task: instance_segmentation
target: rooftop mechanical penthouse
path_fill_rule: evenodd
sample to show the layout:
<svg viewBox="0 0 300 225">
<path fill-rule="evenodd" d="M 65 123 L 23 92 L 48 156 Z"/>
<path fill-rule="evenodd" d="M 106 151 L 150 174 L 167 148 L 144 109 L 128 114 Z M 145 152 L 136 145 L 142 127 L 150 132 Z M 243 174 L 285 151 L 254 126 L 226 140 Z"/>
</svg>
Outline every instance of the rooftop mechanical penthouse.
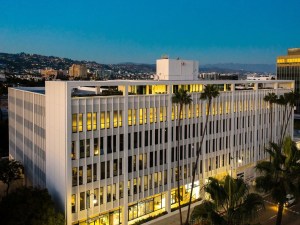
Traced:
<svg viewBox="0 0 300 225">
<path fill-rule="evenodd" d="M 265 95 L 271 92 L 281 95 L 294 89 L 294 82 L 277 80 L 263 81 L 204 81 L 196 80 L 198 63 L 191 61 L 162 59 L 163 69 L 175 63 L 178 69 L 166 71 L 166 76 L 158 67 L 156 81 L 48 81 L 45 88 L 10 88 L 9 95 L 10 157 L 21 161 L 25 167 L 27 185 L 46 187 L 57 204 L 65 213 L 67 224 L 130 224 L 147 217 L 165 212 L 169 213 L 178 206 L 176 178 L 181 180 L 182 203 L 187 202 L 190 194 L 192 169 L 202 135 L 205 135 L 193 195 L 195 201 L 201 197 L 201 188 L 209 176 L 221 177 L 229 173 L 243 178 L 251 184 L 255 175 L 253 167 L 257 161 L 265 159 L 267 155 L 264 149 L 269 143 L 271 123 L 273 130 L 272 134 L 274 139 L 279 137 L 283 113 L 283 108 L 275 104 L 273 111 L 274 121 L 270 121 L 270 112 L 267 104 L 263 99 Z M 177 105 L 172 103 L 172 96 L 180 87 L 188 91 L 192 98 L 192 104 L 185 106 L 181 117 L 181 127 L 177 128 L 178 120 Z M 199 100 L 205 84 L 216 84 L 220 91 L 220 96 L 213 100 L 210 116 L 206 101 Z M 180 141 L 180 169 L 177 169 L 176 148 L 178 137 Z M 206 116 L 210 117 L 207 133 L 202 133 Z M 289 124 L 288 133 L 292 133 L 293 124 Z"/>
</svg>

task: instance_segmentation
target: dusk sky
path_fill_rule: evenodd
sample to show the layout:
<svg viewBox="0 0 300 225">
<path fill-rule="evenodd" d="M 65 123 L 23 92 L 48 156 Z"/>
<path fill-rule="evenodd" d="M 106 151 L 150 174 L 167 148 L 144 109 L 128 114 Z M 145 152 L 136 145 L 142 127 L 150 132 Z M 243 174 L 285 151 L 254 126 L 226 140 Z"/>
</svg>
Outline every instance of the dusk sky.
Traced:
<svg viewBox="0 0 300 225">
<path fill-rule="evenodd" d="M 56 56 L 82 60 L 93 60 L 100 63 L 114 63 L 125 62 L 150 63 L 154 64 L 156 59 L 165 54 L 172 58 L 179 58 L 198 60 L 200 64 L 213 63 L 275 63 L 277 55 L 285 55 L 289 47 L 300 47 L 300 0 L 214 0 L 210 1 L 194 0 L 175 0 L 171 1 L 157 0 L 148 1 L 142 0 L 91 0 L 79 1 L 53 0 L 49 1 L 37 0 L 0 0 L 0 52 L 17 53 L 22 52 Z"/>
</svg>

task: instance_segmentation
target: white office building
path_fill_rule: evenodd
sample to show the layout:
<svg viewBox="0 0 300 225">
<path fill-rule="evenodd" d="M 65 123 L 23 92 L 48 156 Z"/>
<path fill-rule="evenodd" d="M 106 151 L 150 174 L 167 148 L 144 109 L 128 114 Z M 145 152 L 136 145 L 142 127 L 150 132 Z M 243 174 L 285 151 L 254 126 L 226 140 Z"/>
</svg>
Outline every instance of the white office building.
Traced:
<svg viewBox="0 0 300 225">
<path fill-rule="evenodd" d="M 9 132 L 10 138 L 9 147 L 10 157 L 20 161 L 25 165 L 26 181 L 28 185 L 47 187 L 54 200 L 66 216 L 67 224 L 107 224 L 132 224 L 144 218 L 165 212 L 169 213 L 179 205 L 176 196 L 176 179 L 179 177 L 181 183 L 182 203 L 187 202 L 190 191 L 192 171 L 200 141 L 204 122 L 209 117 L 208 131 L 205 136 L 197 172 L 196 181 L 193 197 L 195 201 L 202 197 L 200 190 L 209 176 L 221 177 L 229 173 L 243 178 L 251 184 L 255 175 L 253 167 L 257 161 L 264 160 L 267 156 L 264 149 L 270 140 L 271 128 L 274 140 L 279 137 L 283 108 L 274 105 L 273 115 L 274 121 L 269 121 L 270 115 L 269 106 L 263 99 L 265 95 L 271 92 L 281 95 L 294 89 L 294 82 L 277 80 L 259 81 L 210 81 L 194 80 L 195 68 L 198 64 L 178 59 L 178 68 L 188 66 L 193 68 L 180 68 L 188 73 L 168 74 L 161 64 L 156 74 L 161 74 L 159 81 L 49 81 L 44 88 L 9 88 Z M 177 106 L 172 103 L 173 92 L 181 88 L 187 89 L 192 98 L 192 104 L 184 106 L 180 130 L 176 129 L 178 121 Z M 201 93 L 207 83 L 219 86 L 220 96 L 213 100 L 211 114 L 207 114 L 207 102 L 200 100 Z M 176 155 L 177 138 L 180 139 L 180 168 L 178 171 Z M 236 90 L 235 86 L 252 85 L 254 89 Z M 165 66 L 169 67 L 171 62 L 167 59 L 162 59 Z M 292 133 L 292 122 L 287 132 Z"/>
</svg>

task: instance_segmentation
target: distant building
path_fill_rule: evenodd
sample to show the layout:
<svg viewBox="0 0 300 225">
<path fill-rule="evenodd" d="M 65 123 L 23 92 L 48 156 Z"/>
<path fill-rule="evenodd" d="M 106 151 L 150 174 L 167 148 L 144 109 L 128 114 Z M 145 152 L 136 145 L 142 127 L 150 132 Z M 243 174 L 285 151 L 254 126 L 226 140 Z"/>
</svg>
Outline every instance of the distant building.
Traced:
<svg viewBox="0 0 300 225">
<path fill-rule="evenodd" d="M 40 70 L 40 74 L 44 77 L 47 78 L 51 76 L 52 76 L 56 77 L 58 73 L 58 71 L 51 68 L 48 68 Z"/>
<path fill-rule="evenodd" d="M 69 76 L 72 77 L 77 77 L 86 78 L 87 76 L 87 69 L 86 65 L 81 65 L 73 64 L 69 69 Z"/>
<path fill-rule="evenodd" d="M 295 90 L 296 92 L 300 92 L 300 48 L 291 48 L 289 49 L 288 50 L 288 55 L 284 56 L 278 56 L 277 59 L 277 79 L 282 80 L 295 80 Z M 296 102 L 296 114 L 300 114 L 300 101 Z"/>
</svg>

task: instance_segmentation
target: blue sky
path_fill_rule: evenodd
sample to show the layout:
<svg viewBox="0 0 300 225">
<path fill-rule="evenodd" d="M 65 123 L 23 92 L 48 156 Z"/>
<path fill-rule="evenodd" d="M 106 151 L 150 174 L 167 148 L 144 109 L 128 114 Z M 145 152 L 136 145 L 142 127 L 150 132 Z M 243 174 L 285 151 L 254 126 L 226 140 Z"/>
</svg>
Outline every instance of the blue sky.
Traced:
<svg viewBox="0 0 300 225">
<path fill-rule="evenodd" d="M 299 14 L 300 0 L 175 0 L 171 1 L 159 0 L 148 1 L 144 0 L 55 0 L 0 0 L 0 52 L 17 53 L 21 52 L 34 53 L 79 59 L 94 60 L 101 63 L 136 62 L 155 63 L 156 59 L 166 54 L 173 58 L 179 58 L 199 60 L 200 64 L 213 63 L 275 63 L 276 56 L 286 54 L 287 48 L 292 47 L 300 47 L 300 18 Z"/>
</svg>

